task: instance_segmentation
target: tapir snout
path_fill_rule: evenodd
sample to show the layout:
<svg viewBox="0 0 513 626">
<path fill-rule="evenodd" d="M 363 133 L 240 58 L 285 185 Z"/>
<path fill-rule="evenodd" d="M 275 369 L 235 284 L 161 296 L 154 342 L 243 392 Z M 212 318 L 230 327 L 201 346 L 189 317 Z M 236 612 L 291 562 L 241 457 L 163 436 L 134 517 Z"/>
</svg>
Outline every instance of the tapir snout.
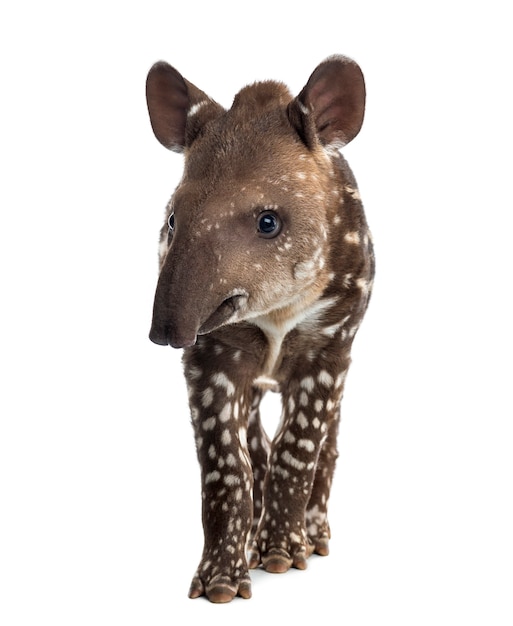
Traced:
<svg viewBox="0 0 513 626">
<path fill-rule="evenodd" d="M 233 295 L 223 299 L 208 317 L 202 322 L 200 318 L 189 315 L 180 317 L 169 315 L 169 307 L 157 305 L 157 297 L 160 301 L 159 288 L 157 287 L 152 324 L 149 337 L 152 342 L 159 345 L 169 345 L 174 348 L 186 348 L 195 345 L 198 335 L 206 334 L 225 324 L 242 309 L 247 300 L 247 296 L 242 293 Z"/>
<path fill-rule="evenodd" d="M 205 247 L 201 249 L 201 258 L 195 260 L 194 256 L 182 257 L 180 253 L 174 255 L 172 250 L 166 259 L 160 274 L 155 294 L 152 323 L 149 336 L 151 341 L 159 345 L 169 345 L 175 348 L 186 348 L 195 345 L 198 335 L 209 333 L 233 319 L 244 310 L 248 299 L 248 293 L 243 288 L 233 288 L 226 284 L 222 290 L 213 288 L 212 274 L 216 274 L 214 255 Z"/>
</svg>

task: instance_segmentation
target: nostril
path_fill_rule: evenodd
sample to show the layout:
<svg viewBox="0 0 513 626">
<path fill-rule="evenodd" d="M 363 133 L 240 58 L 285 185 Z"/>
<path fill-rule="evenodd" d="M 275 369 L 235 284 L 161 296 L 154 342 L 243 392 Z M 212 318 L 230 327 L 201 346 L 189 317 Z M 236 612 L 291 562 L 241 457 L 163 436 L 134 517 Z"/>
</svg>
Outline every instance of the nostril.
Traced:
<svg viewBox="0 0 513 626">
<path fill-rule="evenodd" d="M 169 325 L 162 325 L 153 323 L 149 335 L 150 340 L 155 344 L 165 346 L 169 345 L 174 348 L 187 348 L 193 346 L 196 342 L 196 330 L 188 330 L 181 332 L 179 332 L 174 328 Z"/>
<path fill-rule="evenodd" d="M 168 335 L 167 328 L 156 324 L 152 324 L 149 335 L 150 340 L 155 344 L 159 345 L 168 346 Z"/>
</svg>

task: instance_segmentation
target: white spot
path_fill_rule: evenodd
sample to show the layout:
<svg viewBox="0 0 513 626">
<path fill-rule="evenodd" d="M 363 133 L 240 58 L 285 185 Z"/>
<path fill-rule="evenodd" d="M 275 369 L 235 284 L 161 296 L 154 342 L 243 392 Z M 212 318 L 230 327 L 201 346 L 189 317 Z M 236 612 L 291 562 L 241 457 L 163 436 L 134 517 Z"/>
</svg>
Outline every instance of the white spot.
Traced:
<svg viewBox="0 0 513 626">
<path fill-rule="evenodd" d="M 314 380 L 312 376 L 308 376 L 304 378 L 303 378 L 301 382 L 300 381 L 300 386 L 308 392 L 314 391 L 313 390 L 315 385 Z"/>
<path fill-rule="evenodd" d="M 360 288 L 363 294 L 368 294 L 370 289 L 369 290 L 370 285 L 368 281 L 366 279 L 362 278 L 357 278 L 356 283 L 357 287 Z"/>
<path fill-rule="evenodd" d="M 229 474 L 225 475 L 223 479 L 224 483 L 228 486 L 234 486 L 240 484 L 240 479 L 238 476 Z"/>
<path fill-rule="evenodd" d="M 231 442 L 231 435 L 229 430 L 227 429 L 225 429 L 222 434 L 221 437 L 221 443 L 224 445 L 229 445 Z"/>
<path fill-rule="evenodd" d="M 202 392 L 202 396 L 201 400 L 202 406 L 206 408 L 212 404 L 214 397 L 214 392 L 212 388 L 208 387 Z"/>
<path fill-rule="evenodd" d="M 165 236 L 159 243 L 159 256 L 161 260 L 162 264 L 167 253 L 168 251 L 168 245 L 167 236 Z"/>
<path fill-rule="evenodd" d="M 348 185 L 345 186 L 345 191 L 350 195 L 356 200 L 361 200 L 361 197 L 357 188 L 354 188 Z"/>
<path fill-rule="evenodd" d="M 189 110 L 187 115 L 189 118 L 196 114 L 200 108 L 209 103 L 205 100 L 200 102 L 193 105 Z"/>
<path fill-rule="evenodd" d="M 215 470 L 205 476 L 205 484 L 211 483 L 219 480 L 221 476 L 220 472 L 216 470 Z"/>
<path fill-rule="evenodd" d="M 289 472 L 285 468 L 280 465 L 275 465 L 273 468 L 273 473 L 278 474 L 283 478 L 287 478 L 290 476 Z"/>
<path fill-rule="evenodd" d="M 299 262 L 294 266 L 293 275 L 296 280 L 301 280 L 312 276 L 315 263 L 311 260 L 307 260 L 309 261 Z"/>
<path fill-rule="evenodd" d="M 235 390 L 235 386 L 227 377 L 223 372 L 218 372 L 212 376 L 211 380 L 216 386 L 224 388 L 228 397 L 230 397 L 234 394 Z"/>
<path fill-rule="evenodd" d="M 306 105 L 304 105 L 301 101 L 297 100 L 297 103 L 301 112 L 305 115 L 307 115 L 309 114 L 309 110 Z M 304 155 L 302 155 L 299 157 L 304 159 Z"/>
<path fill-rule="evenodd" d="M 230 418 L 232 414 L 232 406 L 230 402 L 227 402 L 221 411 L 219 415 L 219 420 L 223 423 L 227 422 Z"/>
<path fill-rule="evenodd" d="M 315 449 L 315 445 L 312 440 L 306 439 L 302 439 L 298 440 L 297 445 L 299 448 L 303 448 L 309 452 L 313 452 Z"/>
<path fill-rule="evenodd" d="M 356 244 L 355 245 L 360 243 L 360 237 L 358 232 L 354 231 L 355 232 L 349 232 L 345 234 L 344 239 L 347 243 L 354 244 Z"/>
<path fill-rule="evenodd" d="M 301 470 L 305 468 L 306 464 L 298 459 L 297 459 L 291 455 L 289 451 L 286 450 L 282 453 L 281 457 L 285 463 L 299 470 Z"/>
<path fill-rule="evenodd" d="M 345 381 L 345 379 L 347 375 L 347 370 L 342 372 L 337 376 L 337 378 L 335 384 L 336 387 L 338 388 L 342 386 Z"/>
<path fill-rule="evenodd" d="M 324 328 L 321 331 L 323 335 L 333 338 L 343 325 L 343 322 L 340 322 Z"/>
<path fill-rule="evenodd" d="M 325 370 L 321 370 L 318 375 L 318 382 L 327 387 L 329 387 L 333 385 L 333 377 Z"/>
<path fill-rule="evenodd" d="M 295 438 L 293 434 L 289 431 L 286 431 L 283 438 L 286 443 L 293 443 L 295 442 Z"/>
<path fill-rule="evenodd" d="M 204 421 L 202 425 L 202 427 L 205 431 L 209 431 L 214 429 L 216 422 L 216 417 L 212 416 Z"/>
<path fill-rule="evenodd" d="M 310 521 L 315 522 L 320 526 L 326 519 L 326 512 L 320 510 L 318 504 L 317 504 L 306 512 L 306 520 L 310 522 Z"/>
<path fill-rule="evenodd" d="M 202 370 L 198 368 L 194 367 L 190 367 L 187 372 L 188 377 L 192 380 L 198 380 L 202 375 Z"/>
<path fill-rule="evenodd" d="M 304 429 L 308 427 L 308 421 L 305 415 L 302 411 L 300 411 L 297 416 L 296 420 L 299 425 Z"/>
</svg>

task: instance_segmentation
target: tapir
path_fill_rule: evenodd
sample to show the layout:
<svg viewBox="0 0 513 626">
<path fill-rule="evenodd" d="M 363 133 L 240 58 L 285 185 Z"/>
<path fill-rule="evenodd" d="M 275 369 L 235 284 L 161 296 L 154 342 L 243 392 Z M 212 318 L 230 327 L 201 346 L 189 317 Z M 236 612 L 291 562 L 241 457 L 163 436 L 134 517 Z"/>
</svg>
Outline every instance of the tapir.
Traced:
<svg viewBox="0 0 513 626">
<path fill-rule="evenodd" d="M 328 555 L 330 532 L 327 511 L 336 458 L 340 409 L 353 341 L 368 305 L 374 274 L 373 244 L 355 179 L 340 150 L 359 133 L 365 113 L 365 82 L 358 64 L 345 56 L 332 56 L 318 65 L 295 98 L 281 81 L 259 81 L 241 89 L 227 110 L 162 60 L 148 71 L 146 95 L 152 128 L 161 145 L 184 156 L 183 174 L 167 206 L 159 247 L 160 270 L 155 294 L 150 339 L 155 343 L 183 350 L 183 365 L 201 475 L 204 548 L 188 594 L 192 598 L 203 596 L 218 603 L 251 596 L 250 570 L 257 567 L 280 574 L 292 567 L 305 570 L 310 554 Z M 261 424 L 259 404 L 266 391 L 281 393 L 282 414 L 272 439 Z"/>
</svg>

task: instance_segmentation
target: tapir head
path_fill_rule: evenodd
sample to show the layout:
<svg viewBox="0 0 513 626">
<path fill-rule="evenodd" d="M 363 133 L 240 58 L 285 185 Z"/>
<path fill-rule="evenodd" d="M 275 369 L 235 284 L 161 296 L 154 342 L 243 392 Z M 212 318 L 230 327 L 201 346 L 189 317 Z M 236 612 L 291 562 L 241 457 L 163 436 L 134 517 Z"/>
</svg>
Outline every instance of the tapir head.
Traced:
<svg viewBox="0 0 513 626">
<path fill-rule="evenodd" d="M 147 80 L 147 101 L 153 132 L 164 146 L 185 156 L 183 177 L 168 205 L 165 224 L 161 232 L 160 273 L 156 291 L 150 339 L 158 344 L 185 347 L 193 346 L 198 335 L 208 333 L 224 325 L 278 314 L 319 294 L 329 281 L 329 212 L 335 201 L 338 183 L 333 164 L 335 149 L 351 141 L 359 132 L 363 119 L 365 96 L 364 80 L 357 64 L 344 57 L 331 57 L 317 67 L 298 96 L 294 98 L 283 84 L 271 81 L 253 84 L 239 91 L 230 110 L 225 110 L 166 63 L 160 62 L 151 67 Z"/>
</svg>

